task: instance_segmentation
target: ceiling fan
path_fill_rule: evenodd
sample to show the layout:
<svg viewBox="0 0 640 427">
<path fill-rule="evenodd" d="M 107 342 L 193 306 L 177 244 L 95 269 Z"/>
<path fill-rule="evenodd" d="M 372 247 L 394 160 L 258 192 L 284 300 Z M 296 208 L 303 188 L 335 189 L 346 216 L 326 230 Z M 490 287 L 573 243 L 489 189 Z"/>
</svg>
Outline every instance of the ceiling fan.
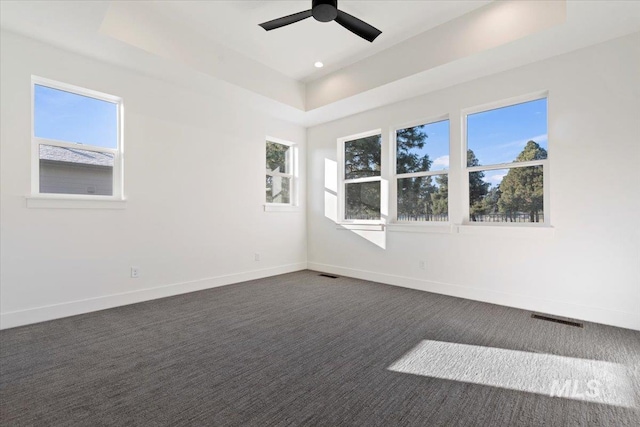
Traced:
<svg viewBox="0 0 640 427">
<path fill-rule="evenodd" d="M 381 33 L 381 31 L 361 20 L 337 8 L 337 0 L 312 0 L 312 9 L 283 17 L 259 24 L 263 28 L 268 31 L 292 24 L 313 16 L 317 21 L 324 22 L 334 21 L 355 34 L 372 43 Z"/>
</svg>

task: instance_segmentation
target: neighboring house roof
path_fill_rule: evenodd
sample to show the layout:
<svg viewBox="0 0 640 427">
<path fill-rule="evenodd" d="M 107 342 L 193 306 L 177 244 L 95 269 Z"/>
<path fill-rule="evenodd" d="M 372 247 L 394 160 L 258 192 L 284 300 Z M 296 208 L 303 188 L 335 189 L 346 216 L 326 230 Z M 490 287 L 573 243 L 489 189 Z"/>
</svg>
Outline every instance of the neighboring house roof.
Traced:
<svg viewBox="0 0 640 427">
<path fill-rule="evenodd" d="M 45 160 L 81 164 L 99 166 L 106 166 L 113 167 L 114 159 L 114 155 L 109 153 L 95 152 L 91 151 L 46 145 L 40 145 L 40 160 Z"/>
</svg>

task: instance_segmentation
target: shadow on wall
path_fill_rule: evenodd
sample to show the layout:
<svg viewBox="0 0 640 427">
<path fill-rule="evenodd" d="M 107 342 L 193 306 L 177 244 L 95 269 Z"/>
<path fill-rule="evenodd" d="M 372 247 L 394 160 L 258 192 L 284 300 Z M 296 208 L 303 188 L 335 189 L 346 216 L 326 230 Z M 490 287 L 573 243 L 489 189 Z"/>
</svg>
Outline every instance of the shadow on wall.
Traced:
<svg viewBox="0 0 640 427">
<path fill-rule="evenodd" d="M 339 226 L 341 230 L 349 231 L 370 242 L 379 248 L 386 249 L 386 233 L 384 225 L 376 224 L 357 223 L 351 224 L 343 224 L 339 218 L 338 187 L 338 169 L 336 161 L 325 158 L 324 212 L 324 216 Z M 388 194 L 388 183 L 384 180 L 381 187 L 383 200 L 381 204 L 386 210 Z M 388 213 L 382 210 L 382 217 L 385 219 Z"/>
</svg>

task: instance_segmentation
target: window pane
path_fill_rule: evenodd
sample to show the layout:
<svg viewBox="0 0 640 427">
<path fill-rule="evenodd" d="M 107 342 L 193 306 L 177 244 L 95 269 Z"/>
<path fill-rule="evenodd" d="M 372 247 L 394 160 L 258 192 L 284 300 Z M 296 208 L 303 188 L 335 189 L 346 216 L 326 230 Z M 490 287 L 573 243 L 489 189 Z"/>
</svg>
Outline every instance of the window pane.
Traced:
<svg viewBox="0 0 640 427">
<path fill-rule="evenodd" d="M 374 182 L 356 183 L 346 184 L 346 198 L 345 219 L 350 220 L 358 219 L 363 220 L 378 220 L 381 218 L 380 211 L 380 204 L 381 186 L 379 181 Z"/>
<path fill-rule="evenodd" d="M 470 209 L 470 220 L 481 222 L 544 222 L 544 205 L 543 166 L 527 167 L 471 172 L 469 177 Z"/>
<path fill-rule="evenodd" d="M 290 196 L 291 179 L 287 177 L 274 176 L 266 175 L 266 203 L 280 203 L 287 204 L 291 203 Z"/>
<path fill-rule="evenodd" d="M 266 146 L 266 166 L 268 172 L 277 172 L 289 174 L 291 173 L 290 154 L 291 147 L 287 145 L 267 141 Z"/>
<path fill-rule="evenodd" d="M 397 197 L 398 207 L 398 221 L 448 221 L 448 175 L 436 175 L 430 176 L 398 179 L 398 193 Z"/>
<path fill-rule="evenodd" d="M 365 177 L 380 176 L 381 154 L 381 135 L 376 135 L 345 142 L 345 179 L 352 179 Z"/>
<path fill-rule="evenodd" d="M 39 151 L 40 193 L 77 194 L 102 195 L 109 196 L 113 195 L 113 174 L 114 154 L 44 145 L 40 145 Z"/>
<path fill-rule="evenodd" d="M 444 120 L 439 122 L 402 129 L 396 131 L 396 154 L 397 164 L 396 166 L 398 174 L 418 172 L 423 172 L 433 170 L 447 170 L 449 167 L 449 120 Z"/>
<path fill-rule="evenodd" d="M 117 148 L 117 135 L 118 129 L 117 122 L 117 104 L 35 84 L 34 103 L 34 133 L 37 137 L 108 148 Z"/>
<path fill-rule="evenodd" d="M 469 151 L 468 156 L 467 166 L 472 166 L 497 164 L 544 159 L 547 159 L 547 102 L 546 98 L 469 115 L 467 119 L 467 138 Z"/>
</svg>

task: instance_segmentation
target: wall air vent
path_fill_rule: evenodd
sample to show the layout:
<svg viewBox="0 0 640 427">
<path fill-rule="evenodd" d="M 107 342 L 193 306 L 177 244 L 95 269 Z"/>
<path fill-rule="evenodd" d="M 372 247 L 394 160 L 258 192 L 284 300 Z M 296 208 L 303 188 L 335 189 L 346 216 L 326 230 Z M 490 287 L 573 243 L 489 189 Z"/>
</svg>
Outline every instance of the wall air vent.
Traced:
<svg viewBox="0 0 640 427">
<path fill-rule="evenodd" d="M 575 327 L 583 328 L 584 324 L 575 320 L 557 317 L 549 315 L 543 314 L 532 313 L 531 316 L 532 318 L 537 319 L 558 323 Z"/>
<path fill-rule="evenodd" d="M 328 274 L 322 273 L 323 274 L 319 274 L 319 276 L 325 277 L 333 279 L 337 279 L 339 277 L 337 276 L 336 276 Z"/>
</svg>

